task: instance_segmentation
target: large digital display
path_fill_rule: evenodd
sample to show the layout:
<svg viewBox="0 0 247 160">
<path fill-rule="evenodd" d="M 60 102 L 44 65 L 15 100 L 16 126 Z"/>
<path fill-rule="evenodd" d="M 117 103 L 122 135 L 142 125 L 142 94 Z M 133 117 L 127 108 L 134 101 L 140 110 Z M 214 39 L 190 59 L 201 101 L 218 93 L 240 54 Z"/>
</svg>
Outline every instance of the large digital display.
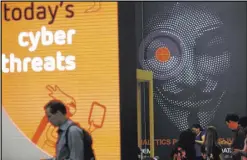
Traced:
<svg viewBox="0 0 247 160">
<path fill-rule="evenodd" d="M 138 68 L 153 72 L 154 90 L 155 144 L 156 145 L 155 152 L 161 159 L 169 159 L 172 147 L 177 141 L 181 132 L 189 128 L 194 124 L 199 124 L 204 128 L 211 125 L 216 127 L 220 138 L 218 142 L 226 148 L 225 142 L 231 142 L 232 133 L 225 124 L 225 116 L 229 113 L 235 113 L 243 117 L 246 113 L 246 40 L 246 3 L 224 2 L 159 2 L 155 3 L 149 2 L 144 2 L 137 11 L 137 16 L 140 21 L 136 21 L 136 30 L 138 50 Z M 222 150 L 225 159 L 231 158 L 229 147 Z M 149 146 L 148 135 L 142 141 L 143 147 Z"/>
<path fill-rule="evenodd" d="M 55 154 L 55 147 L 57 136 L 57 128 L 55 128 L 45 120 L 44 106 L 49 100 L 58 99 L 64 102 L 69 110 L 69 115 L 72 120 L 77 122 L 91 133 L 94 141 L 93 146 L 95 150 L 96 158 L 101 160 L 120 159 L 120 144 L 119 87 L 118 21 L 117 8 L 117 2 L 6 2 L 2 2 L 2 9 L 2 104 L 8 115 L 19 130 L 23 132 L 25 136 L 40 148 L 52 156 Z"/>
</svg>

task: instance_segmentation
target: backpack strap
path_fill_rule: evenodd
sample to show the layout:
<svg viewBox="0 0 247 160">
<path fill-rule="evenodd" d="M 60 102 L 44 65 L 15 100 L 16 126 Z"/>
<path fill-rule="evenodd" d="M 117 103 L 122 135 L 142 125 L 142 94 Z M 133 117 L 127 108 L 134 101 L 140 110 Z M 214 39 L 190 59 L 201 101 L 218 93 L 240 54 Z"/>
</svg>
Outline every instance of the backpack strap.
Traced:
<svg viewBox="0 0 247 160">
<path fill-rule="evenodd" d="M 65 144 L 68 148 L 69 150 L 68 141 L 68 136 L 70 127 L 75 126 L 79 127 L 77 124 L 73 123 L 69 125 L 66 131 L 65 136 L 65 140 L 66 140 Z M 84 131 L 85 130 L 81 129 L 83 133 L 84 135 Z"/>
<path fill-rule="evenodd" d="M 68 134 L 70 127 L 75 125 L 76 124 L 73 124 L 69 125 L 66 131 L 65 136 L 65 140 L 66 138 L 65 144 L 68 148 L 69 150 L 68 141 Z"/>
<path fill-rule="evenodd" d="M 77 124 L 73 123 L 69 125 L 65 133 L 65 145 L 69 151 L 70 153 L 70 149 L 68 143 L 68 136 L 70 127 L 75 126 L 79 127 Z M 82 129 L 83 134 L 84 134 L 84 130 Z M 65 158 L 69 158 L 69 154 L 68 157 Z M 83 140 L 84 140 L 84 139 L 83 138 Z"/>
</svg>

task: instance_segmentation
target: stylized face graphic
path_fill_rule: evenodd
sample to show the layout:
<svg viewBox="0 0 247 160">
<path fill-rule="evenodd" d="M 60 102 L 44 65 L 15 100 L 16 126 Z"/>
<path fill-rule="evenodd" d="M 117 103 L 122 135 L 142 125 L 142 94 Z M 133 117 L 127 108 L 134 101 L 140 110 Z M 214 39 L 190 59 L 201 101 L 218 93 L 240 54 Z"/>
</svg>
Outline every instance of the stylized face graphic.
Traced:
<svg viewBox="0 0 247 160">
<path fill-rule="evenodd" d="M 144 27 L 144 38 L 139 49 L 139 60 L 141 65 L 144 70 L 149 70 L 153 72 L 154 76 L 155 87 L 154 96 L 157 103 L 161 108 L 163 113 L 167 115 L 171 122 L 180 130 L 187 129 L 192 123 L 198 123 L 204 127 L 212 121 L 217 110 L 221 103 L 221 100 L 225 93 L 225 89 L 220 80 L 227 71 L 230 66 L 230 57 L 231 53 L 227 50 L 227 46 L 223 34 L 223 23 L 217 15 L 217 14 L 205 7 L 186 3 L 177 3 L 172 7 L 168 8 L 164 8 L 164 11 L 154 16 L 150 20 Z M 196 119 L 189 119 L 192 117 L 196 117 Z"/>
</svg>

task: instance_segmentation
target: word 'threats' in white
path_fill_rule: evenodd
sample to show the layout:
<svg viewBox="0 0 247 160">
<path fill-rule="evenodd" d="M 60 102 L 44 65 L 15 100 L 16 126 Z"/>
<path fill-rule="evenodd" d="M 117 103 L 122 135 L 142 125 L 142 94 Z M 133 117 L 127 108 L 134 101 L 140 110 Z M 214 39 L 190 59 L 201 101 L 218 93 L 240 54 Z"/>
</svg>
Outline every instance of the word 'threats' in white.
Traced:
<svg viewBox="0 0 247 160">
<path fill-rule="evenodd" d="M 18 38 L 18 42 L 21 47 L 30 47 L 27 49 L 31 52 L 35 51 L 37 48 L 39 43 L 40 43 L 44 46 L 48 46 L 54 44 L 59 45 L 72 44 L 73 35 L 77 32 L 73 29 L 69 29 L 66 33 L 64 30 L 58 30 L 54 32 L 47 30 L 45 26 L 41 26 L 41 31 L 33 32 L 20 32 Z"/>
<path fill-rule="evenodd" d="M 2 71 L 3 73 L 16 72 L 28 72 L 30 67 L 34 72 L 48 71 L 46 72 L 59 71 L 70 71 L 75 69 L 76 67 L 75 58 L 76 57 L 71 55 L 63 56 L 61 52 L 59 51 L 58 51 L 55 56 L 37 57 L 26 57 L 22 59 L 21 59 L 17 57 L 12 53 L 7 58 L 6 54 L 2 54 Z"/>
</svg>

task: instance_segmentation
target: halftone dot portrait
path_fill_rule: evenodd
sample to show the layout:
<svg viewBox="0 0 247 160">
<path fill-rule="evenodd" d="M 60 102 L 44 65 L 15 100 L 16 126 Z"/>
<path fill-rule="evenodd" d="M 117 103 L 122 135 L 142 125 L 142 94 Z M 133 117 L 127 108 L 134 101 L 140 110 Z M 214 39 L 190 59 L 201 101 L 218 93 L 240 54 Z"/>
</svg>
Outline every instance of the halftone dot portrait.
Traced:
<svg viewBox="0 0 247 160">
<path fill-rule="evenodd" d="M 163 112 L 181 131 L 189 127 L 189 116 L 191 116 L 191 112 L 197 111 L 197 120 L 204 127 L 209 124 L 218 108 L 225 93 L 225 88 L 218 88 L 220 82 L 218 77 L 223 75 L 229 70 L 231 59 L 231 54 L 227 47 L 222 29 L 223 23 L 216 12 L 207 8 L 202 5 L 190 5 L 182 3 L 176 3 L 170 8 L 164 8 L 164 12 L 159 13 L 150 18 L 149 22 L 144 27 L 144 38 L 139 48 L 139 60 L 143 69 L 153 71 L 156 82 L 156 86 L 154 95 L 157 102 L 160 106 Z M 156 56 L 163 47 L 166 50 L 163 56 Z M 198 99 L 198 97 L 203 97 L 203 99 Z"/>
<path fill-rule="evenodd" d="M 137 50 L 138 63 L 137 68 L 153 72 L 154 90 L 154 129 L 155 139 L 167 142 L 162 144 L 156 142 L 155 153 L 163 159 L 168 159 L 172 147 L 182 131 L 188 129 L 194 124 L 199 124 L 204 128 L 209 125 L 213 125 L 217 128 L 220 137 L 227 139 L 231 138 L 231 132 L 225 124 L 225 117 L 227 113 L 236 113 L 240 115 L 246 114 L 246 12 L 246 3 L 226 2 L 141 2 L 137 8 L 136 28 L 138 52 Z"/>
</svg>

